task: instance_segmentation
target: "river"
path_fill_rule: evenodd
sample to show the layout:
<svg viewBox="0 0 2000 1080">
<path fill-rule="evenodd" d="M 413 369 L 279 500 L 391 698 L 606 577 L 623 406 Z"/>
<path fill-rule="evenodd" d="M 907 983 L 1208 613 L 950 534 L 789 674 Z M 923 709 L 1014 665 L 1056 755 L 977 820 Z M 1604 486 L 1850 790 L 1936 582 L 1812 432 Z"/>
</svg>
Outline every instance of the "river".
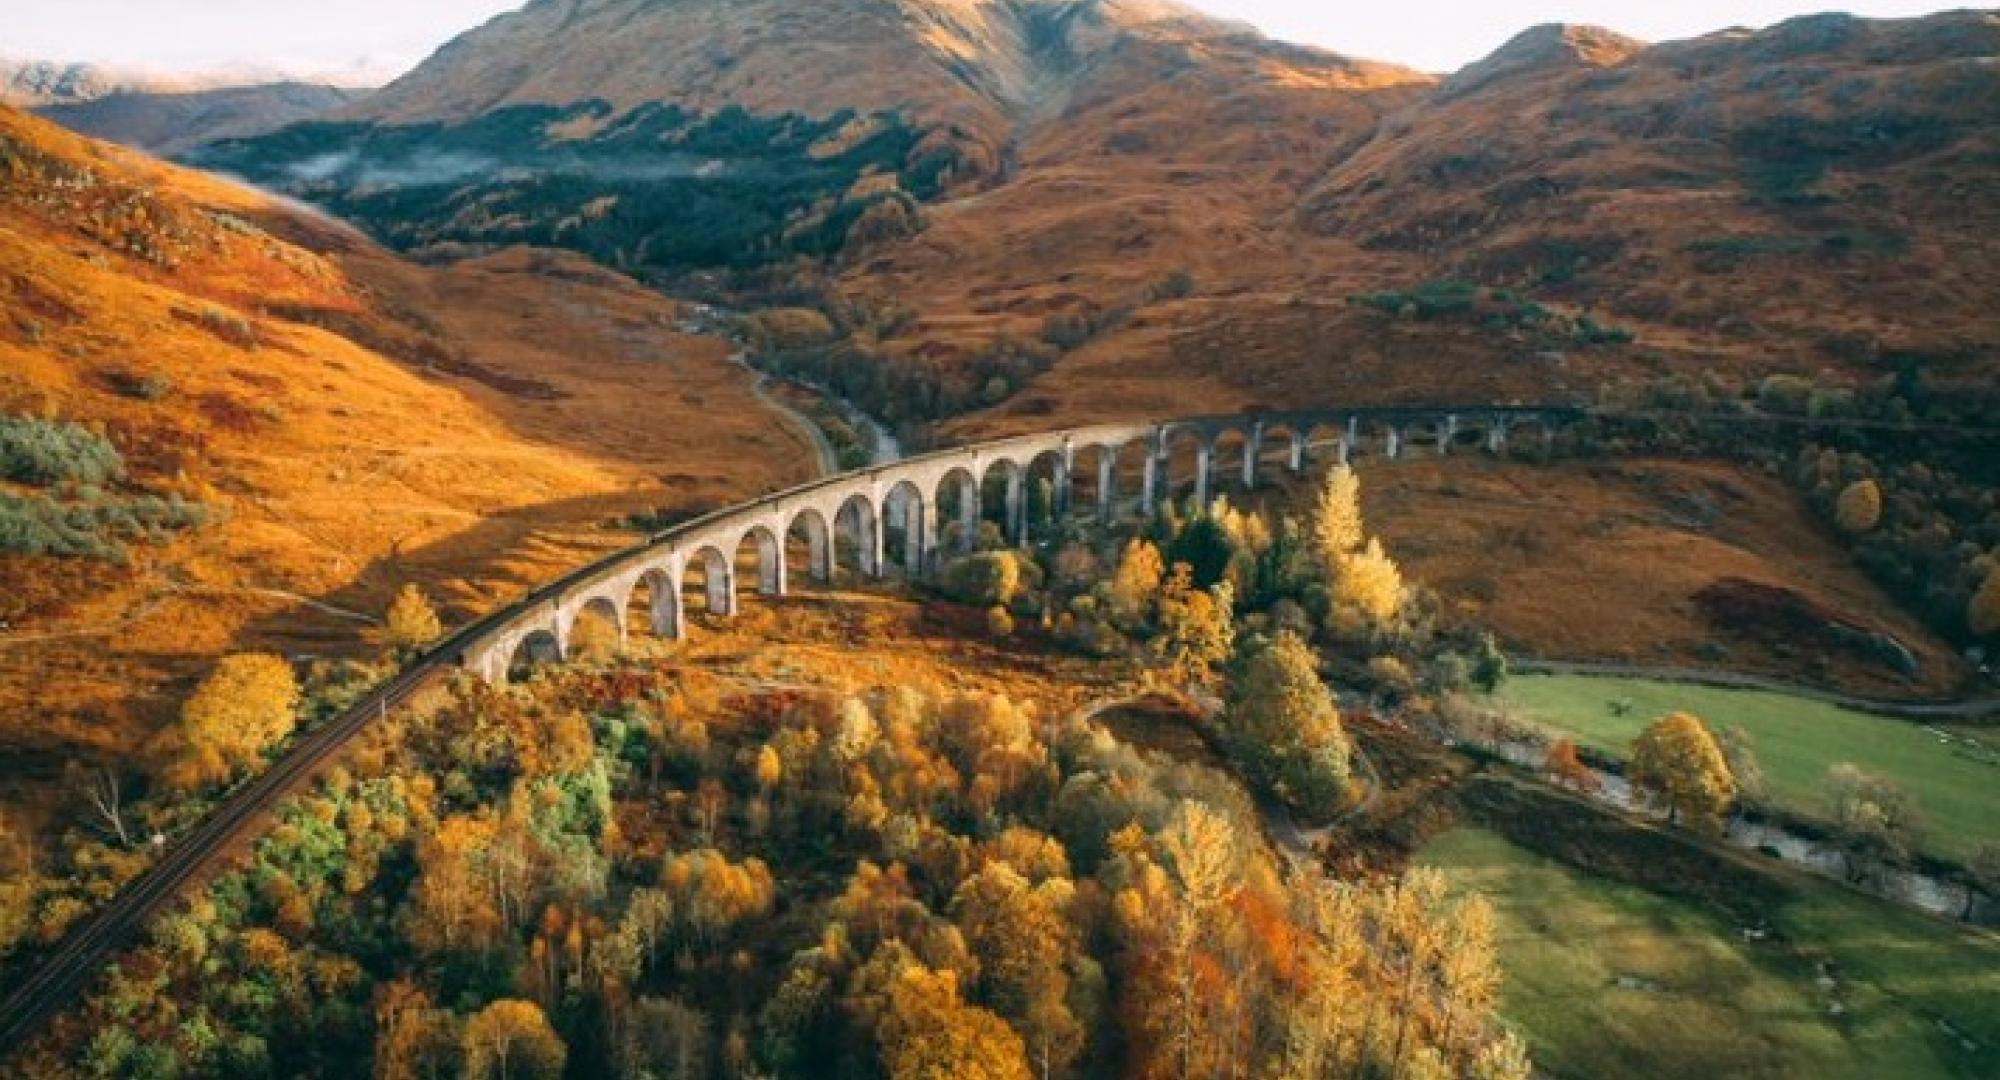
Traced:
<svg viewBox="0 0 2000 1080">
<path fill-rule="evenodd" d="M 1754 822 L 1738 815 L 1727 824 L 1723 838 L 1728 844 L 1797 866 L 1822 876 L 1846 881 L 1846 858 L 1835 846 L 1768 822 Z M 1873 894 L 1937 916 L 1958 920 L 1966 908 L 1969 887 L 1912 870 L 1890 868 L 1879 874 L 1876 884 L 1855 886 Z M 1586 796 L 1629 813 L 1664 819 L 1666 813 L 1638 796 L 1626 778 L 1619 774 L 1586 766 L 1596 780 L 1597 789 Z M 1491 749 L 1510 763 L 1537 774 L 1543 773 L 1547 748 L 1524 740 L 1506 740 Z"/>
</svg>

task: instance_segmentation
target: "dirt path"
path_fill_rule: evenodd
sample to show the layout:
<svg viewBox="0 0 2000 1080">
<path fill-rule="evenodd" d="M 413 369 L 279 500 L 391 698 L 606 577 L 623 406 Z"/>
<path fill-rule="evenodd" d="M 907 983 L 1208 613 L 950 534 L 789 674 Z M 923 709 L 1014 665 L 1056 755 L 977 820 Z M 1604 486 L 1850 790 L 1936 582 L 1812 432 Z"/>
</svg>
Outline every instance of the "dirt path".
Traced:
<svg viewBox="0 0 2000 1080">
<path fill-rule="evenodd" d="M 286 590 L 258 587 L 176 587 L 163 588 L 147 597 L 144 602 L 121 617 L 96 625 L 23 634 L 0 636 L 0 649 L 54 641 L 106 637 L 131 627 L 153 615 L 170 600 L 181 597 L 205 595 L 214 596 L 243 595 L 265 597 L 305 607 L 333 617 L 368 625 L 377 625 L 382 621 L 378 617 L 340 607 Z"/>
</svg>

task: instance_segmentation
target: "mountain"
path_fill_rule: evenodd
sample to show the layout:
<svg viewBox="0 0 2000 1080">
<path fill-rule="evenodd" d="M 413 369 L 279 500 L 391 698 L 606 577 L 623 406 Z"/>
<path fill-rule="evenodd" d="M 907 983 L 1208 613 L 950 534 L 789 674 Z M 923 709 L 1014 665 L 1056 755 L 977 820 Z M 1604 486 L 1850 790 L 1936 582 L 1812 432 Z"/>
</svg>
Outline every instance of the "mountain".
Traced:
<svg viewBox="0 0 2000 1080">
<path fill-rule="evenodd" d="M 85 100 L 56 102 L 35 107 L 35 112 L 77 132 L 163 156 L 179 155 L 216 140 L 260 135 L 327 113 L 364 97 L 366 91 L 300 82 L 280 82 L 176 92 L 122 90 Z"/>
<path fill-rule="evenodd" d="M 1366 128 L 1379 106 L 1356 103 L 1364 91 L 1421 88 L 1431 80 L 1415 72 L 1286 45 L 1177 6 L 1136 0 L 840 0 L 805 6 L 766 0 L 543 0 L 456 39 L 403 79 L 327 121 L 205 148 L 189 159 L 318 202 L 403 248 L 478 249 L 518 242 L 568 245 L 618 266 L 666 278 L 718 267 L 748 271 L 895 245 L 925 228 L 925 205 L 1004 186 L 1036 161 L 1045 140 L 1074 140 L 1076 115 L 1123 128 L 1101 133 L 1115 156 L 1133 157 L 1145 140 L 1178 139 L 1169 109 L 1190 108 L 1212 119 L 1187 149 L 1217 166 L 1282 146 L 1301 177 Z M 1146 116 L 1117 113 L 1136 89 L 1150 102 Z"/>
<path fill-rule="evenodd" d="M 1781 371 L 1850 384 L 1916 366 L 1949 382 L 1990 376 L 2000 344 L 2000 290 L 1991 274 L 2000 198 L 1992 179 L 2000 122 L 1995 14 L 1964 11 L 1899 22 L 1824 16 L 1652 46 L 1591 26 L 1539 26 L 1447 79 L 1286 44 L 1173 5 L 1112 0 L 541 0 L 456 39 L 403 79 L 327 121 L 204 148 L 191 158 L 320 203 L 400 248 L 463 255 L 521 242 L 568 247 L 674 287 L 819 306 L 836 321 L 837 342 L 773 362 L 826 381 L 906 427 L 950 423 L 961 434 L 1093 417 L 1308 402 L 1592 398 L 1677 378 L 1742 389 Z"/>
<path fill-rule="evenodd" d="M 179 154 L 220 138 L 241 138 L 267 133 L 355 102 L 367 95 L 365 89 L 259 70 L 180 72 L 79 63 L 0 59 L 0 103 L 29 109 L 79 133 L 162 155 Z"/>
<path fill-rule="evenodd" d="M 0 105 L 0 718 L 0 809 L 70 758 L 115 760 L 138 752 L 188 685 L 223 652 L 263 649 L 295 656 L 338 657 L 366 648 L 357 632 L 405 581 L 421 582 L 460 619 L 630 538 L 608 524 L 638 513 L 687 512 L 804 478 L 792 435 L 774 427 L 721 342 L 679 334 L 682 306 L 568 254 L 519 252 L 432 269 L 403 262 L 342 224 L 251 190 L 82 137 Z"/>
</svg>

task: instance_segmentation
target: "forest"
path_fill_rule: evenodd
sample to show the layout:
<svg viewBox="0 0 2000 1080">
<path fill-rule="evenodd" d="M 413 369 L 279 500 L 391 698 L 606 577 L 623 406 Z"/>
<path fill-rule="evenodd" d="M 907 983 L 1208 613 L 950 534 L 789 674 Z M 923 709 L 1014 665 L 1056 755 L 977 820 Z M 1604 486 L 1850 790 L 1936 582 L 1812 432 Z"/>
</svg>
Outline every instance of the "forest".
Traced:
<svg viewBox="0 0 2000 1080">
<path fill-rule="evenodd" d="M 757 653 L 771 670 L 742 670 L 720 625 L 683 644 L 619 647 L 612 627 L 585 628 L 579 656 L 498 689 L 465 677 L 374 727 L 343 764 L 286 804 L 253 851 L 168 917 L 23 1062 L 36 1076 L 268 1075 L 750 1077 L 1527 1077 L 1526 1049 L 1493 1017 L 1500 983 L 1490 908 L 1426 870 L 1330 877 L 1317 861 L 1269 839 L 1269 814 L 1326 822 L 1354 803 L 1351 744 L 1309 639 L 1348 641 L 1382 676 L 1498 680 L 1505 661 L 1464 658 L 1419 667 L 1414 655 L 1451 652 L 1360 520 L 1357 481 L 1341 469 L 1307 520 L 1217 506 L 1171 510 L 1139 531 L 1114 534 L 1062 520 L 1040 494 L 1031 552 L 1003 544 L 990 524 L 942 574 L 942 595 L 875 599 L 915 609 L 917 628 L 857 626 L 848 606 L 791 609 Z M 136 834 L 188 813 L 440 629 L 426 601 L 410 589 L 389 614 L 383 665 L 312 671 L 302 685 L 276 657 L 233 657 L 195 694 L 144 795 L 104 813 Z M 1165 693 L 1193 701 L 1214 762 L 1166 753 L 1121 738 L 1082 698 Z M 868 683 L 841 660 L 863 639 L 877 653 L 907 645 L 933 657 L 923 674 Z M 992 666 L 1000 678 L 968 688 L 962 674 Z"/>
<path fill-rule="evenodd" d="M 522 244 L 575 250 L 640 277 L 672 275 L 696 269 L 746 269 L 799 257 L 819 258 L 913 232 L 920 227 L 920 204 L 948 184 L 957 163 L 949 140 L 927 139 L 895 114 L 860 116 L 845 110 L 824 119 L 753 114 L 735 105 L 703 116 L 655 103 L 616 116 L 603 101 L 564 106 L 519 106 L 499 109 L 459 124 L 380 125 L 316 120 L 259 138 L 221 142 L 197 151 L 191 164 L 234 174 L 324 207 L 404 252 L 451 244 L 483 248 Z"/>
</svg>

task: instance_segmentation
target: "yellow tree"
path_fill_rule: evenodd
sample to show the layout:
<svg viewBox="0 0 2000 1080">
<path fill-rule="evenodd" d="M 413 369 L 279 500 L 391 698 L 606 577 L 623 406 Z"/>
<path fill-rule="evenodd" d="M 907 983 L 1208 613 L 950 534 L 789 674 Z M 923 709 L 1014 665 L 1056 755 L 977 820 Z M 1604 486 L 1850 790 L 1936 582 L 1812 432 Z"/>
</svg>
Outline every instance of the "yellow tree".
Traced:
<svg viewBox="0 0 2000 1080">
<path fill-rule="evenodd" d="M 1868 532 L 1879 524 L 1882 512 L 1882 497 L 1879 485 L 1873 479 L 1862 479 L 1852 483 L 1842 490 L 1836 501 L 1836 522 L 1843 531 L 1856 534 Z"/>
<path fill-rule="evenodd" d="M 464 1075 L 468 1080 L 551 1080 L 562 1076 L 567 1054 L 566 1045 L 554 1030 L 540 1006 L 526 1000 L 504 999 L 492 1002 L 468 1020 L 463 1033 Z"/>
<path fill-rule="evenodd" d="M 416 652 L 428 646 L 442 635 L 442 624 L 438 614 L 422 590 L 416 584 L 406 584 L 395 598 L 387 612 L 381 638 L 383 645 L 400 654 Z"/>
<path fill-rule="evenodd" d="M 934 970 L 913 962 L 901 968 L 888 988 L 884 1010 L 876 1029 L 888 1080 L 1032 1080 L 1022 1038 L 992 1011 L 963 1003 L 955 972 Z"/>
<path fill-rule="evenodd" d="M 1338 561 L 1333 583 L 1333 595 L 1337 611 L 1356 615 L 1369 622 L 1378 624 L 1391 620 L 1401 609 L 1406 595 L 1399 567 L 1384 551 L 1379 539 L 1370 539 L 1362 550 L 1342 556 Z"/>
<path fill-rule="evenodd" d="M 767 744 L 760 748 L 755 758 L 753 768 L 753 776 L 760 791 L 767 795 L 782 781 L 784 772 L 782 758 L 774 747 Z"/>
<path fill-rule="evenodd" d="M 993 862 L 962 884 L 952 900 L 955 919 L 980 963 L 979 982 L 986 1000 L 1022 1034 L 1042 1080 L 1066 1069 L 1083 1047 L 1085 1032 L 1067 1005 L 1070 980 L 1063 963 L 1079 948 L 1064 912 L 1075 890 L 1066 878 L 1054 878 L 1036 887 L 1006 862 Z"/>
<path fill-rule="evenodd" d="M 373 1071 L 374 1080 L 419 1080 L 448 1073 L 460 1052 L 460 1035 L 454 1014 L 448 1009 L 437 1007 L 425 991 L 408 979 L 399 979 L 380 986 L 375 997 L 376 1038 Z"/>
<path fill-rule="evenodd" d="M 1351 467 L 1339 465 L 1328 472 L 1312 515 L 1312 548 L 1329 580 L 1337 579 L 1341 561 L 1361 548 L 1364 541 L 1364 524 L 1360 502 L 1358 477 Z"/>
<path fill-rule="evenodd" d="M 1316 655 L 1296 635 L 1284 630 L 1271 642 L 1246 656 L 1231 691 L 1223 736 L 1231 756 L 1244 764 L 1257 785 L 1276 792 L 1281 799 L 1317 817 L 1332 813 L 1345 793 L 1350 768 L 1350 748 L 1331 694 L 1318 675 Z"/>
<path fill-rule="evenodd" d="M 1230 822 L 1201 802 L 1182 799 L 1157 841 L 1180 888 L 1179 901 L 1165 913 L 1168 961 L 1171 971 L 1168 1009 L 1171 1017 L 1167 1027 L 1181 1080 L 1189 1080 L 1197 1074 L 1196 1062 L 1213 1059 L 1215 1051 L 1202 1024 L 1203 1002 L 1198 978 L 1201 959 L 1199 948 L 1205 928 L 1211 925 L 1219 908 L 1236 892 L 1239 875 L 1238 838 Z"/>
<path fill-rule="evenodd" d="M 1195 588 L 1190 566 L 1176 563 L 1172 577 L 1162 586 L 1158 603 L 1159 631 L 1151 646 L 1177 678 L 1192 683 L 1207 682 L 1214 666 L 1229 657 L 1234 643 L 1233 587 L 1224 579 L 1207 591 Z"/>
<path fill-rule="evenodd" d="M 176 755 L 166 778 L 174 786 L 187 790 L 228 780 L 240 770 L 256 765 L 265 751 L 292 732 L 300 691 L 290 666 L 280 658 L 260 653 L 225 657 L 183 706 Z"/>
<path fill-rule="evenodd" d="M 1721 746 L 1702 720 L 1687 712 L 1675 712 L 1660 718 L 1646 728 L 1633 743 L 1630 759 L 1630 778 L 1634 786 L 1667 805 L 1671 822 L 1684 818 L 1701 827 L 1717 827 L 1735 799 L 1738 789 Z"/>
<path fill-rule="evenodd" d="M 1159 549 L 1150 542 L 1135 538 L 1128 542 L 1108 588 L 1108 602 L 1114 617 L 1127 626 L 1139 624 L 1148 618 L 1165 574 L 1165 568 Z"/>
<path fill-rule="evenodd" d="M 487 870 L 500 827 L 490 813 L 477 816 L 453 815 L 419 838 L 416 854 L 420 872 L 411 889 L 409 938 L 420 950 L 438 954 L 485 949 L 497 944 L 506 924 L 495 900 Z"/>
</svg>

